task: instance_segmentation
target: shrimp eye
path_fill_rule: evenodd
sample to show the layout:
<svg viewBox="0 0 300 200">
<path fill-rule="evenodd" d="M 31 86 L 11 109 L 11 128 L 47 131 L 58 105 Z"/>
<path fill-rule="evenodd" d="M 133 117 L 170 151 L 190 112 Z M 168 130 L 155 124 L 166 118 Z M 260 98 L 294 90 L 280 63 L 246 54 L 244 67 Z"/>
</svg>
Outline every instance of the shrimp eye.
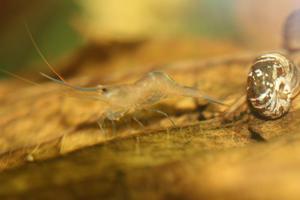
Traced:
<svg viewBox="0 0 300 200">
<path fill-rule="evenodd" d="M 105 93 L 108 91 L 107 88 L 102 88 L 102 92 Z"/>
</svg>

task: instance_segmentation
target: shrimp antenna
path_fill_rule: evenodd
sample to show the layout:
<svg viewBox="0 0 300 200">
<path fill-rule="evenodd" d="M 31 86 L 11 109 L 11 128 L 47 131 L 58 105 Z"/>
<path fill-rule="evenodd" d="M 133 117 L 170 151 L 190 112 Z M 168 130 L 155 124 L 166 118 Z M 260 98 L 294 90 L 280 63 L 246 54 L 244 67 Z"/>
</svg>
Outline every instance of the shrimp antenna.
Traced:
<svg viewBox="0 0 300 200">
<path fill-rule="evenodd" d="M 80 91 L 84 91 L 87 92 L 85 91 L 92 92 L 96 91 L 100 88 L 97 87 L 87 88 L 80 87 L 78 86 L 74 86 L 68 83 L 63 81 L 64 80 L 59 80 L 45 74 L 41 72 L 40 73 L 41 75 L 50 80 L 59 84 L 75 89 Z"/>
<path fill-rule="evenodd" d="M 34 38 L 31 31 L 30 30 L 28 25 L 25 21 L 24 23 L 25 27 L 31 41 L 34 47 L 39 55 L 46 64 L 50 69 L 61 81 L 66 82 L 64 78 L 57 72 L 56 71 L 48 61 L 42 52 L 34 39 Z"/>
<path fill-rule="evenodd" d="M 0 71 L 15 78 L 23 81 L 33 85 L 39 85 L 39 84 L 24 78 L 18 75 L 3 69 L 0 69 Z"/>
</svg>

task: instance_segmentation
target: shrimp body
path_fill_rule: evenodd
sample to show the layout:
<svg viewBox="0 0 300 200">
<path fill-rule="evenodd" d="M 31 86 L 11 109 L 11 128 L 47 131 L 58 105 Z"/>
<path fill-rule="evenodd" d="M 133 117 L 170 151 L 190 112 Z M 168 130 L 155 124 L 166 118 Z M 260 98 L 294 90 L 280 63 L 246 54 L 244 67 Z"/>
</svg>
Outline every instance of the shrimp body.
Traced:
<svg viewBox="0 0 300 200">
<path fill-rule="evenodd" d="M 45 77 L 51 80 L 64 85 L 80 91 L 89 92 L 96 92 L 94 98 L 104 102 L 108 104 L 108 108 L 103 114 L 102 118 L 107 118 L 110 120 L 114 121 L 118 120 L 123 117 L 126 113 L 130 112 L 134 112 L 140 110 L 158 103 L 164 99 L 171 97 L 178 96 L 182 96 L 198 98 L 203 98 L 213 103 L 224 104 L 219 101 L 205 95 L 200 92 L 197 88 L 184 86 L 177 83 L 166 74 L 166 73 L 158 71 L 154 71 L 147 74 L 140 79 L 135 82 L 131 84 L 117 85 L 99 85 L 94 88 L 84 88 L 73 86 L 63 81 L 55 79 L 44 74 L 41 74 Z"/>
<path fill-rule="evenodd" d="M 154 105 L 167 98 L 177 96 L 200 97 L 216 103 L 223 104 L 218 101 L 204 95 L 196 88 L 191 87 L 183 86 L 177 83 L 166 74 L 166 73 L 158 71 L 154 71 L 147 74 L 136 82 L 132 84 L 121 85 L 111 86 L 99 86 L 99 99 L 103 100 L 109 104 L 111 109 L 115 111 L 116 115 L 122 115 L 127 112 L 132 111 L 140 110 L 146 107 Z M 111 115 L 109 118 L 113 118 Z"/>
<path fill-rule="evenodd" d="M 133 108 L 137 109 L 143 107 L 155 104 L 164 99 L 168 97 L 168 82 L 165 80 L 167 76 L 161 72 L 150 72 L 139 80 L 132 84 L 113 86 L 99 86 L 101 89 L 100 94 L 100 98 L 109 104 L 109 105 L 114 106 L 126 108 Z"/>
</svg>

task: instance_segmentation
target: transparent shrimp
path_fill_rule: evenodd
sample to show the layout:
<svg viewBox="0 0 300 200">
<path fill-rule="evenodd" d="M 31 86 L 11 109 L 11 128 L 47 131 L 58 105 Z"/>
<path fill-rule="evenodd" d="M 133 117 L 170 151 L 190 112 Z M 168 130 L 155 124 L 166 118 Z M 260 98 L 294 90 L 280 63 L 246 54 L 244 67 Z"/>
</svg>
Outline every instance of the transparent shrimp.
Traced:
<svg viewBox="0 0 300 200">
<path fill-rule="evenodd" d="M 54 82 L 78 91 L 83 92 L 86 96 L 106 103 L 108 107 L 99 118 L 98 123 L 102 130 L 102 124 L 105 119 L 108 119 L 113 122 L 121 119 L 124 115 L 148 108 L 153 105 L 158 103 L 167 98 L 171 97 L 180 96 L 198 98 L 203 98 L 213 103 L 224 105 L 221 101 L 212 98 L 204 94 L 196 88 L 181 85 L 176 82 L 165 73 L 161 71 L 157 71 L 151 72 L 142 77 L 142 78 L 131 84 L 117 85 L 100 85 L 90 88 L 85 88 L 71 85 L 57 73 L 47 60 L 39 48 L 30 31 L 26 23 L 25 27 L 33 45 L 39 55 L 49 68 L 59 79 L 53 78 L 41 72 L 41 75 Z M 0 70 L 3 72 L 23 80 L 23 78 L 10 73 L 4 70 Z M 170 117 L 165 113 L 158 110 L 152 109 L 154 111 L 167 117 Z M 136 118 L 133 119 L 142 125 Z M 173 124 L 175 123 L 171 120 Z"/>
<path fill-rule="evenodd" d="M 210 102 L 219 104 L 224 105 L 221 101 L 215 99 L 208 96 L 204 94 L 196 88 L 192 87 L 184 86 L 179 84 L 169 77 L 166 73 L 159 71 L 155 71 L 147 74 L 143 77 L 135 82 L 131 84 L 117 85 L 99 85 L 93 88 L 83 88 L 71 85 L 62 80 L 58 80 L 43 73 L 41 75 L 55 82 L 71 88 L 77 90 L 84 92 L 93 92 L 93 95 L 88 95 L 97 100 L 105 102 L 108 106 L 107 110 L 103 113 L 99 120 L 100 128 L 104 119 L 108 119 L 112 121 L 117 121 L 121 119 L 125 114 L 135 112 L 139 110 L 145 109 L 158 103 L 165 99 L 172 97 L 180 96 L 198 98 L 204 98 Z M 166 114 L 162 112 L 159 113 L 164 114 Z"/>
</svg>

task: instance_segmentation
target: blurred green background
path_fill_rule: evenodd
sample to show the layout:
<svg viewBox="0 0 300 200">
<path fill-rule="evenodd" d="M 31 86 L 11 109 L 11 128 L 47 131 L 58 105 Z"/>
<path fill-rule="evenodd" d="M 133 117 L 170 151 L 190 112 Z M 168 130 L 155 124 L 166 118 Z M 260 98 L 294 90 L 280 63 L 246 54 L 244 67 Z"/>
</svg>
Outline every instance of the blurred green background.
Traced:
<svg viewBox="0 0 300 200">
<path fill-rule="evenodd" d="M 252 50 L 280 48 L 281 42 L 281 29 L 285 18 L 292 11 L 300 7 L 299 1 L 293 0 L 280 0 L 276 1 L 270 0 L 263 1 L 255 0 L 184 0 L 112 0 L 108 1 L 100 0 L 45 0 L 41 1 L 35 0 L 1 0 L 0 5 L 0 68 L 12 70 L 28 66 L 38 65 L 41 61 L 31 43 L 24 27 L 24 21 L 27 22 L 38 44 L 48 59 L 54 64 L 63 57 L 70 54 L 75 50 L 89 41 L 95 40 L 100 41 L 133 41 L 143 39 L 155 39 L 198 38 L 208 38 L 214 40 L 229 40 L 236 44 Z"/>
</svg>

